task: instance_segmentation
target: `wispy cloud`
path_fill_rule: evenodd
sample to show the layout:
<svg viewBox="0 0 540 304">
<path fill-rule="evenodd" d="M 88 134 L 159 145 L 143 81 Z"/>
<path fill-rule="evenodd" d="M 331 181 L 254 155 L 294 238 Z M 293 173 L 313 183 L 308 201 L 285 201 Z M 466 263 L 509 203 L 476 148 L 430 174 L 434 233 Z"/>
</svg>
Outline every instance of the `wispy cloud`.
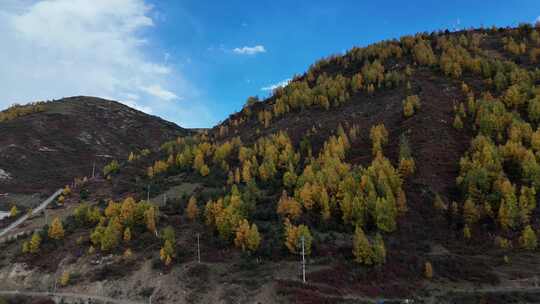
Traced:
<svg viewBox="0 0 540 304">
<path fill-rule="evenodd" d="M 164 100 L 169 101 L 174 100 L 179 98 L 176 94 L 172 92 L 162 88 L 159 84 L 153 84 L 155 85 L 148 86 L 144 86 L 140 88 L 141 90 L 142 91 L 150 95 L 158 98 Z"/>
<path fill-rule="evenodd" d="M 262 87 L 261 90 L 266 91 L 272 91 L 278 88 L 283 87 L 287 85 L 288 85 L 291 80 L 290 78 L 289 78 L 274 84 L 268 85 L 270 86 Z"/>
<path fill-rule="evenodd" d="M 266 51 L 265 47 L 261 45 L 257 45 L 252 47 L 246 46 L 239 48 L 234 48 L 233 51 L 234 53 L 242 55 L 254 55 L 260 53 L 265 53 Z"/>
</svg>

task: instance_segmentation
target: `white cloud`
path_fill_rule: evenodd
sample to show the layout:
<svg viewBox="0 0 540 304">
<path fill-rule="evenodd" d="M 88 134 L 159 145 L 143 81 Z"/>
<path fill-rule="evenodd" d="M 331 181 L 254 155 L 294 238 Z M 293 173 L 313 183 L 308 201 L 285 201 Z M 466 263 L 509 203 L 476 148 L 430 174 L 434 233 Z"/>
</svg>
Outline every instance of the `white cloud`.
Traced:
<svg viewBox="0 0 540 304">
<path fill-rule="evenodd" d="M 180 111 L 192 111 L 204 112 L 205 118 L 209 119 L 204 105 L 195 104 L 195 100 L 201 100 L 201 92 L 178 71 L 172 68 L 171 55 L 155 60 L 150 57 L 148 50 L 155 47 L 145 30 L 155 26 L 153 8 L 142 0 L 0 0 L 0 85 L 0 110 L 16 102 L 24 103 L 29 101 L 53 99 L 76 95 L 105 96 L 120 101 L 144 111 L 159 114 L 182 125 L 187 115 L 175 115 Z M 192 104 L 183 104 L 180 110 L 176 104 L 167 101 L 181 98 L 190 98 Z"/>
<path fill-rule="evenodd" d="M 261 45 L 257 45 L 252 47 L 245 46 L 241 48 L 234 48 L 233 51 L 234 53 L 242 55 L 254 55 L 258 53 L 265 53 L 266 51 L 265 47 Z"/>
<path fill-rule="evenodd" d="M 162 88 L 160 85 L 156 84 L 154 85 L 142 87 L 140 89 L 148 94 L 153 96 L 164 100 L 169 101 L 180 98 L 175 94 L 174 93 Z"/>
<path fill-rule="evenodd" d="M 268 86 L 261 88 L 261 90 L 266 91 L 272 91 L 280 87 L 284 87 L 284 86 L 288 85 L 291 80 L 290 78 L 289 78 L 274 84 L 272 84 Z"/>
<path fill-rule="evenodd" d="M 535 21 L 536 22 L 540 22 L 540 16 L 538 16 Z"/>
<path fill-rule="evenodd" d="M 151 114 L 153 113 L 153 109 L 149 106 L 145 106 L 140 104 L 134 100 L 131 100 L 127 99 L 129 100 L 124 100 L 118 101 L 128 106 L 138 110 L 146 113 Z"/>
</svg>

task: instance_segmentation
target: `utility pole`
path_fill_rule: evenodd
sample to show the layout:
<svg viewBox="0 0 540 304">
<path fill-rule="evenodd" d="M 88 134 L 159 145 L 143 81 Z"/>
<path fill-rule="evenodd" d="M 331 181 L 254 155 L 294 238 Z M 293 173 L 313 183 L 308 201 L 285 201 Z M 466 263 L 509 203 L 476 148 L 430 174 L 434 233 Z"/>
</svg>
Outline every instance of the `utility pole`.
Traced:
<svg viewBox="0 0 540 304">
<path fill-rule="evenodd" d="M 95 176 L 95 161 L 93 162 L 92 175 L 92 180 Z"/>
<path fill-rule="evenodd" d="M 156 287 L 152 293 L 149 298 L 149 304 L 153 303 L 152 302 L 152 299 L 155 293 L 159 290 L 161 282 L 162 281 L 158 281 L 157 287 Z"/>
<path fill-rule="evenodd" d="M 199 265 L 201 263 L 200 250 L 200 235 L 201 234 L 197 233 L 197 251 L 198 261 Z"/>
<path fill-rule="evenodd" d="M 302 267 L 303 283 L 306 283 L 305 270 L 305 249 L 304 240 L 304 236 L 301 237 L 302 247 Z"/>
<path fill-rule="evenodd" d="M 53 293 L 57 292 L 56 291 L 57 285 L 57 280 L 56 271 L 53 276 L 54 282 L 53 289 Z"/>
</svg>

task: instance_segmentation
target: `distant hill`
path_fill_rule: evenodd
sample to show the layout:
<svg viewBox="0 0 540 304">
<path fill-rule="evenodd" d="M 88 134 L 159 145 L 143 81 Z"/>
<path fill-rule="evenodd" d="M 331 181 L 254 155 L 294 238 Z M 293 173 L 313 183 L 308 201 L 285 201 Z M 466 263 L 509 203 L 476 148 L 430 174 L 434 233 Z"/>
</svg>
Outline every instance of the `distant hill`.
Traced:
<svg viewBox="0 0 540 304">
<path fill-rule="evenodd" d="M 126 159 L 130 152 L 146 148 L 155 149 L 163 142 L 179 136 L 188 135 L 189 131 L 158 117 L 149 115 L 114 101 L 91 97 L 79 96 L 28 106 L 21 106 L 16 109 L 9 109 L 0 113 L 0 142 L 0 193 L 25 193 L 46 192 L 71 182 L 74 178 L 91 175 L 94 161 L 98 172 L 107 163 L 114 159 Z"/>
</svg>

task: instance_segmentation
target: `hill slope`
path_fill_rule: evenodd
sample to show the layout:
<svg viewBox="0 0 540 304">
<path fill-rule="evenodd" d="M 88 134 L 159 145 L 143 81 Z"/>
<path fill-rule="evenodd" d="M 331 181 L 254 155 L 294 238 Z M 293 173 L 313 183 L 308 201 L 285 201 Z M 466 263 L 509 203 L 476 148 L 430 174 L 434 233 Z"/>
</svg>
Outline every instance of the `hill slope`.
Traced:
<svg viewBox="0 0 540 304">
<path fill-rule="evenodd" d="M 17 193 L 32 193 L 52 190 L 72 182 L 75 177 L 91 176 L 94 161 L 98 172 L 107 163 L 114 159 L 125 159 L 130 152 L 146 148 L 155 149 L 164 141 L 189 134 L 188 131 L 162 119 L 141 112 L 114 101 L 91 97 L 79 96 L 41 104 L 38 111 L 0 122 L 0 169 L 4 178 L 0 177 L 0 192 Z"/>
<path fill-rule="evenodd" d="M 50 273 L 59 265 L 83 278 L 65 289 L 104 292 L 100 280 L 116 281 L 104 293 L 141 300 L 148 291 L 163 303 L 259 302 L 264 303 L 339 303 L 376 302 L 382 297 L 404 302 L 406 298 L 418 298 L 418 303 L 539 302 L 540 296 L 535 279 L 540 273 L 537 235 L 540 227 L 538 201 L 540 186 L 540 29 L 525 25 L 518 28 L 484 29 L 455 32 L 423 33 L 348 51 L 345 55 L 323 59 L 266 100 L 250 98 L 243 110 L 209 131 L 166 142 L 147 156 L 125 162 L 109 179 L 92 181 L 87 185 L 93 205 L 72 216 L 69 209 L 80 205 L 79 191 L 74 191 L 57 212 L 63 215 L 67 233 L 61 243 L 49 240 L 45 230 L 39 255 L 18 255 L 19 248 L 6 246 L 5 260 L 28 264 L 34 272 Z M 300 237 L 303 236 L 308 254 L 307 284 L 300 283 Z M 115 261 L 96 266 L 92 260 L 113 252 Z M 202 264 L 196 259 L 199 240 Z M 56 254 L 58 249 L 69 253 L 67 258 Z M 140 278 L 151 278 L 141 285 Z"/>
</svg>

